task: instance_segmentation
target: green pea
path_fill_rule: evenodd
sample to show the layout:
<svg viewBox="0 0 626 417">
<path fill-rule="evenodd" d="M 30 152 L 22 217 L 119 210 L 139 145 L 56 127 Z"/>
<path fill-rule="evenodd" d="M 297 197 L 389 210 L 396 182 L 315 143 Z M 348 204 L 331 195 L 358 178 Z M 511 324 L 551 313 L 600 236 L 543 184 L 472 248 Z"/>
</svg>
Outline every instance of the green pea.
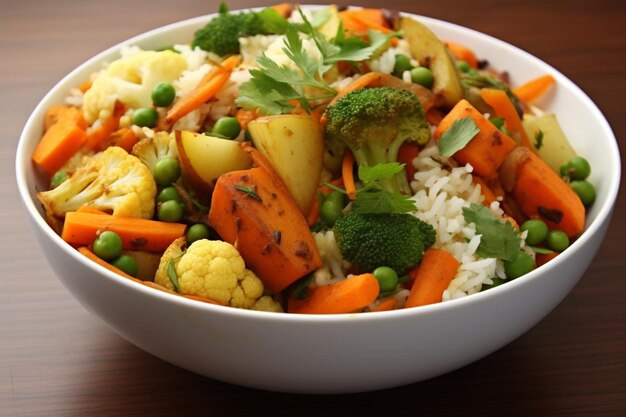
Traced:
<svg viewBox="0 0 626 417">
<path fill-rule="evenodd" d="M 568 247 L 570 243 L 567 234 L 562 231 L 558 230 L 553 230 L 548 233 L 546 240 L 547 244 L 550 249 L 560 252 L 564 250 Z"/>
<path fill-rule="evenodd" d="M 543 221 L 539 219 L 532 219 L 526 221 L 521 225 L 520 229 L 523 231 L 527 231 L 526 243 L 530 245 L 537 245 L 543 242 L 546 238 L 548 234 L 549 230 L 547 224 Z"/>
<path fill-rule="evenodd" d="M 190 244 L 198 240 L 205 239 L 209 238 L 209 230 L 206 225 L 201 223 L 197 223 L 189 227 L 186 233 L 187 244 Z"/>
<path fill-rule="evenodd" d="M 217 121 L 213 127 L 212 133 L 225 138 L 233 139 L 237 137 L 241 131 L 241 127 L 239 123 L 235 117 L 221 117 Z"/>
<path fill-rule="evenodd" d="M 533 270 L 535 267 L 535 262 L 532 256 L 524 252 L 519 251 L 514 259 L 510 261 L 504 261 L 504 270 L 507 278 L 514 279 L 526 274 Z"/>
<path fill-rule="evenodd" d="M 462 72 L 466 73 L 470 71 L 472 69 L 469 63 L 465 61 L 457 61 L 457 68 Z"/>
<path fill-rule="evenodd" d="M 493 284 L 482 284 L 481 289 L 481 291 L 484 291 L 488 289 L 494 288 L 506 282 L 506 280 L 498 277 L 493 277 L 492 279 L 491 277 L 492 283 Z"/>
<path fill-rule="evenodd" d="M 63 170 L 59 170 L 51 177 L 50 184 L 50 188 L 52 189 L 57 187 L 67 180 L 69 178 L 68 177 L 67 173 Z"/>
<path fill-rule="evenodd" d="M 157 111 L 153 108 L 139 108 L 134 111 L 132 117 L 132 123 L 140 127 L 146 127 L 151 128 L 157 125 L 158 115 Z"/>
<path fill-rule="evenodd" d="M 570 186 L 576 193 L 579 197 L 584 206 L 590 206 L 594 201 L 596 197 L 596 192 L 594 186 L 589 182 L 585 180 L 578 180 L 570 182 Z"/>
<path fill-rule="evenodd" d="M 161 203 L 166 201 L 173 200 L 179 202 L 181 202 L 180 196 L 179 196 L 178 192 L 174 186 L 170 186 L 163 188 L 159 193 L 157 197 L 157 202 Z"/>
<path fill-rule="evenodd" d="M 568 161 L 567 163 L 560 167 L 560 172 L 562 176 L 566 176 L 573 180 L 584 180 L 590 175 L 591 169 L 589 162 L 585 158 L 577 156 Z"/>
<path fill-rule="evenodd" d="M 331 191 L 325 199 L 326 200 L 332 201 L 341 206 L 342 210 L 343 209 L 345 200 L 345 196 L 344 193 L 337 191 Z"/>
<path fill-rule="evenodd" d="M 394 269 L 386 266 L 377 267 L 373 272 L 374 277 L 376 278 L 379 284 L 380 292 L 386 292 L 395 290 L 398 284 L 398 276 Z"/>
<path fill-rule="evenodd" d="M 392 74 L 396 76 L 401 77 L 405 71 L 410 71 L 413 67 L 411 61 L 409 57 L 403 54 L 396 54 L 394 66 Z"/>
<path fill-rule="evenodd" d="M 119 235 L 112 231 L 104 231 L 93 241 L 93 251 L 101 259 L 108 261 L 112 260 L 120 256 L 122 249 L 122 241 Z"/>
<path fill-rule="evenodd" d="M 433 84 L 434 80 L 433 74 L 431 70 L 425 67 L 416 67 L 411 70 L 411 78 L 413 82 L 427 88 L 431 88 Z"/>
<path fill-rule="evenodd" d="M 157 215 L 159 220 L 167 222 L 177 222 L 181 220 L 183 216 L 183 208 L 181 204 L 173 200 L 170 200 L 159 204 L 157 210 Z"/>
<path fill-rule="evenodd" d="M 156 106 L 162 107 L 166 107 L 170 105 L 174 101 L 176 93 L 174 88 L 171 84 L 163 82 L 159 82 L 153 89 L 151 93 L 151 97 L 153 102 Z"/>
<path fill-rule="evenodd" d="M 330 226 L 334 225 L 337 220 L 343 216 L 343 206 L 336 201 L 332 199 L 327 199 L 320 205 L 320 217 L 324 223 Z"/>
<path fill-rule="evenodd" d="M 181 174 L 181 170 L 180 165 L 177 159 L 172 157 L 161 157 L 154 166 L 153 175 L 157 183 L 158 184 L 164 186 L 170 185 L 174 182 L 179 178 Z"/>
<path fill-rule="evenodd" d="M 114 266 L 128 274 L 134 277 L 138 276 L 137 275 L 138 269 L 137 263 L 133 257 L 126 255 L 122 255 L 109 262 Z"/>
</svg>

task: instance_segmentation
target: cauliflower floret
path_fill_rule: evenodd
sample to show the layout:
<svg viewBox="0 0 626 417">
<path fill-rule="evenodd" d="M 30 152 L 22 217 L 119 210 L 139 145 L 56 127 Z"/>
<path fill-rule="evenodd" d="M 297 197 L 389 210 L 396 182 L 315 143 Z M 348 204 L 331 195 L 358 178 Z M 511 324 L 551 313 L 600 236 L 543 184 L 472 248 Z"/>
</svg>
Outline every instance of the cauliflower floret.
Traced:
<svg viewBox="0 0 626 417">
<path fill-rule="evenodd" d="M 258 299 L 249 309 L 259 311 L 278 312 L 282 312 L 284 311 L 281 305 L 270 296 L 266 295 Z"/>
<path fill-rule="evenodd" d="M 127 153 L 124 149 L 117 147 L 110 147 L 104 151 L 85 158 L 83 164 L 65 181 L 57 187 L 49 191 L 37 193 L 37 197 L 41 202 L 49 216 L 64 217 L 68 211 L 74 211 L 82 206 L 87 206 L 117 215 L 123 216 L 145 218 L 152 218 L 157 187 L 151 172 L 138 158 Z"/>
<path fill-rule="evenodd" d="M 178 154 L 176 144 L 175 135 L 162 131 L 157 133 L 151 138 L 145 138 L 138 142 L 133 148 L 131 154 L 139 158 L 152 172 L 154 172 L 154 168 L 159 159 L 165 157 L 170 157 L 178 159 Z"/>
<path fill-rule="evenodd" d="M 176 273 L 177 291 L 181 294 L 198 296 L 215 300 L 234 307 L 250 309 L 262 297 L 264 290 L 263 282 L 251 271 L 245 268 L 245 262 L 235 247 L 227 242 L 203 239 L 194 242 L 184 251 L 184 237 L 173 242 L 163 255 L 155 278 L 155 282 L 169 289 L 175 289 L 167 269 L 172 262 Z M 258 307 L 275 308 L 269 302 L 263 301 Z"/>
<path fill-rule="evenodd" d="M 151 93 L 155 85 L 161 82 L 171 83 L 178 78 L 187 67 L 187 61 L 179 54 L 169 50 L 163 51 L 141 51 L 128 57 L 114 61 L 103 71 L 95 79 L 92 86 L 85 94 L 83 98 L 83 114 L 86 120 L 91 124 L 99 119 L 104 122 L 112 113 L 116 99 L 122 102 L 129 108 L 152 107 Z"/>
</svg>

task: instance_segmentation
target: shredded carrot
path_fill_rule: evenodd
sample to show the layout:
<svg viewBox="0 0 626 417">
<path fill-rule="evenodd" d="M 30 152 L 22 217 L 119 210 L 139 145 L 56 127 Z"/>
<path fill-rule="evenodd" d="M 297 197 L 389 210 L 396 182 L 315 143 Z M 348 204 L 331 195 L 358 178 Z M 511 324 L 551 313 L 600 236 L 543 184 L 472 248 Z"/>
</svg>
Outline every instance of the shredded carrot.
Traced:
<svg viewBox="0 0 626 417">
<path fill-rule="evenodd" d="M 201 106 L 215 96 L 226 83 L 229 79 L 232 71 L 240 62 L 242 58 L 238 55 L 234 55 L 226 59 L 219 65 L 215 67 L 206 74 L 194 90 L 177 100 L 168 111 L 165 117 L 165 122 L 169 123 L 173 123 L 182 117 Z"/>
<path fill-rule="evenodd" d="M 478 60 L 473 50 L 465 46 L 455 42 L 449 41 L 445 41 L 446 45 L 450 51 L 455 57 L 458 60 L 467 62 L 472 68 L 478 68 Z"/>
<path fill-rule="evenodd" d="M 260 114 L 256 108 L 251 110 L 241 108 L 237 110 L 235 117 L 239 123 L 242 130 L 246 130 L 250 121 L 254 120 L 260 116 Z"/>
<path fill-rule="evenodd" d="M 511 136 L 518 144 L 534 151 L 534 148 L 530 142 L 523 127 L 519 116 L 514 106 L 505 91 L 498 89 L 482 88 L 480 92 L 481 97 L 487 104 L 493 108 L 497 115 L 505 119 L 506 126 L 512 134 Z"/>
<path fill-rule="evenodd" d="M 120 118 L 126 113 L 127 107 L 121 102 L 116 100 L 112 114 L 98 127 L 88 133 L 84 146 L 89 150 L 100 151 L 106 148 L 110 139 L 112 134 L 119 128 Z"/>
<path fill-rule="evenodd" d="M 346 149 L 343 156 L 342 165 L 342 177 L 345 188 L 347 195 L 350 200 L 354 200 L 356 197 L 356 187 L 354 178 L 354 174 L 353 170 L 355 161 L 354 156 L 350 150 Z"/>
<path fill-rule="evenodd" d="M 526 103 L 530 103 L 538 99 L 544 94 L 555 84 L 555 80 L 553 76 L 548 74 L 531 80 L 524 84 L 513 89 L 513 93 L 522 101 Z"/>
<path fill-rule="evenodd" d="M 186 224 L 170 223 L 146 219 L 107 215 L 103 215 L 99 213 L 79 212 L 67 212 L 61 236 L 68 243 L 78 246 L 91 244 L 102 231 L 111 230 L 115 232 L 121 237 L 124 250 L 143 250 L 151 252 L 162 252 L 176 239 L 185 235 Z"/>
</svg>

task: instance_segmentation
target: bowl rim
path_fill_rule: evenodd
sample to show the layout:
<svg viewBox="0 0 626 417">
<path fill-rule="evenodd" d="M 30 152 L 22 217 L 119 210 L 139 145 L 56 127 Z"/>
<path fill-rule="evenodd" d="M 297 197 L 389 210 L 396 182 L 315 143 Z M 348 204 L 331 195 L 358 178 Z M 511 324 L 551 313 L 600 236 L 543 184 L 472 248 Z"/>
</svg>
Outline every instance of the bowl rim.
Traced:
<svg viewBox="0 0 626 417">
<path fill-rule="evenodd" d="M 32 221 L 31 225 L 40 229 L 46 237 L 72 258 L 98 275 L 103 275 L 117 285 L 127 286 L 126 290 L 137 291 L 144 297 L 155 297 L 161 302 L 174 302 L 181 307 L 249 320 L 290 322 L 342 323 L 348 320 L 385 320 L 395 318 L 408 318 L 436 314 L 441 310 L 453 310 L 495 298 L 520 286 L 528 285 L 542 274 L 555 269 L 559 263 L 570 261 L 610 217 L 619 191 L 621 167 L 620 155 L 616 138 L 608 122 L 597 106 L 582 89 L 559 71 L 539 58 L 514 45 L 473 29 L 442 20 L 402 11 L 400 15 L 414 17 L 433 29 L 437 27 L 460 34 L 472 36 L 483 43 L 508 49 L 554 76 L 558 84 L 574 93 L 592 113 L 591 117 L 599 122 L 612 152 L 608 155 L 617 175 L 609 178 L 609 186 L 606 197 L 592 222 L 588 224 L 582 235 L 555 260 L 547 263 L 520 278 L 489 290 L 476 293 L 469 296 L 417 308 L 365 313 L 315 315 L 257 311 L 227 307 L 200 302 L 154 289 L 123 277 L 89 260 L 62 239 L 45 221 L 31 197 L 26 174 L 32 167 L 30 155 L 26 154 L 28 133 L 39 128 L 41 114 L 49 105 L 50 98 L 72 78 L 90 66 L 103 63 L 105 58 L 119 53 L 124 46 L 137 44 L 161 33 L 173 30 L 189 30 L 195 26 L 204 24 L 217 13 L 208 14 L 178 21 L 152 29 L 122 41 L 93 56 L 76 67 L 55 84 L 38 103 L 26 121 L 19 138 L 16 153 L 15 172 L 19 195 Z M 307 4 L 302 7 L 309 10 L 318 10 L 326 5 Z M 261 7 L 239 10 L 256 10 Z"/>
</svg>

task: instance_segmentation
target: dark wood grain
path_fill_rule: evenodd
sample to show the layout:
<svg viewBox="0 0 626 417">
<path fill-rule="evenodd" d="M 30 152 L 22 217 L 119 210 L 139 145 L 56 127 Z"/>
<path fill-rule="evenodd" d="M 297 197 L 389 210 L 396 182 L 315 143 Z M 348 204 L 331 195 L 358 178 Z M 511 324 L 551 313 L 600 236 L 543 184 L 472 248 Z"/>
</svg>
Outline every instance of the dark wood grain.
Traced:
<svg viewBox="0 0 626 417">
<path fill-rule="evenodd" d="M 624 248 L 626 232 L 626 199 L 622 191 L 607 238 L 585 276 L 561 305 L 533 329 L 503 349 L 463 369 L 426 382 L 375 393 L 327 397 L 290 395 L 255 391 L 213 381 L 179 369 L 146 354 L 111 332 L 73 299 L 53 276 L 30 232 L 14 184 L 14 155 L 19 133 L 32 109 L 51 86 L 77 65 L 98 52 L 133 35 L 178 20 L 215 11 L 218 3 L 197 0 L 165 1 L 22 1 L 3 2 L 0 17 L 0 87 L 3 109 L 0 113 L 0 200 L 2 204 L 0 258 L 0 416 L 162 416 L 185 415 L 350 415 L 358 413 L 382 416 L 432 414 L 450 415 L 589 416 L 626 415 L 626 258 Z M 463 25 L 508 41 L 545 60 L 576 82 L 598 105 L 613 128 L 623 150 L 625 145 L 626 3 L 612 0 L 508 1 L 485 0 L 415 1 L 387 0 L 384 4 Z M 230 1 L 231 8 L 254 5 L 248 0 Z M 371 1 L 359 5 L 381 4 Z"/>
</svg>

